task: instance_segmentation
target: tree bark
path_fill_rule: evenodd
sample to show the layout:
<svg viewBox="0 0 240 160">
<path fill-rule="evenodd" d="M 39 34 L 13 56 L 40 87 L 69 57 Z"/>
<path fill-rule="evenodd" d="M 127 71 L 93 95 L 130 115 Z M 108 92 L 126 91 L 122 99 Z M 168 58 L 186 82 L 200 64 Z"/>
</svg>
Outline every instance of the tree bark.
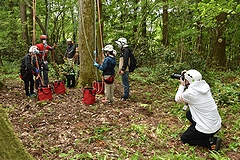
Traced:
<svg viewBox="0 0 240 160">
<path fill-rule="evenodd" d="M 147 5 L 147 0 L 145 0 L 144 6 L 142 6 L 142 13 L 143 17 L 141 27 L 142 27 L 141 31 L 142 41 L 143 39 L 142 44 L 142 48 L 144 53 L 148 53 L 147 40 L 147 16 L 144 15 L 144 13 L 148 12 L 147 6 L 148 4 Z"/>
<path fill-rule="evenodd" d="M 198 36 L 196 42 L 196 48 L 198 53 L 201 53 L 202 51 L 202 42 L 203 38 L 202 29 L 202 23 L 199 21 L 197 21 L 197 27 L 196 27 L 198 31 Z M 196 6 L 197 4 L 196 8 L 198 8 L 198 3 L 199 3 L 203 0 L 197 0 Z"/>
<path fill-rule="evenodd" d="M 162 33 L 163 35 L 162 44 L 166 47 L 167 47 L 169 43 L 168 34 L 168 9 L 167 0 L 163 0 L 164 4 L 165 3 L 163 7 L 163 13 L 162 17 L 163 21 L 163 29 Z"/>
<path fill-rule="evenodd" d="M 80 61 L 79 69 L 80 71 L 78 81 L 78 86 L 81 87 L 87 87 L 91 86 L 96 77 L 96 69 L 93 65 L 94 57 L 93 51 L 95 50 L 95 22 L 94 9 L 95 1 L 93 0 L 78 0 L 79 6 L 79 28 L 78 45 Z"/>
<path fill-rule="evenodd" d="M 28 34 L 27 21 L 26 9 L 26 5 L 23 0 L 22 2 L 21 0 L 20 5 L 20 15 L 22 26 L 22 38 L 25 40 L 26 44 L 27 46 L 29 42 L 28 38 Z"/>
<path fill-rule="evenodd" d="M 216 62 L 216 65 L 223 67 L 227 66 L 226 65 L 226 51 L 225 53 L 226 45 L 226 39 L 224 35 L 223 36 L 225 29 L 226 25 L 227 13 L 223 12 L 216 17 L 217 21 L 217 25 L 215 34 L 213 50 L 213 57 Z"/>
<path fill-rule="evenodd" d="M 104 47 L 103 36 L 104 20 L 102 10 L 102 0 L 96 0 L 97 2 L 96 6 L 97 16 L 96 14 L 98 22 L 97 24 L 99 25 L 95 26 L 95 28 L 97 36 L 97 40 L 96 38 L 97 43 L 95 47 L 96 47 L 97 53 L 99 53 L 97 57 L 98 57 L 98 61 L 101 62 L 103 60 L 102 49 Z"/>
</svg>

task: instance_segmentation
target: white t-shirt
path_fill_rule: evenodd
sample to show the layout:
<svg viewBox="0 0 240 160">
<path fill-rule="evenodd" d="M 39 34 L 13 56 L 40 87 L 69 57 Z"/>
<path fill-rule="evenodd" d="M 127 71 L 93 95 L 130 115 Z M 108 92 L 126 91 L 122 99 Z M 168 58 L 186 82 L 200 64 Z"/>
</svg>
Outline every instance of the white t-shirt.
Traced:
<svg viewBox="0 0 240 160">
<path fill-rule="evenodd" d="M 183 101 L 189 105 L 190 111 L 192 115 L 192 119 L 196 122 L 196 124 L 195 128 L 199 131 L 203 133 L 210 134 L 215 132 L 221 128 L 221 118 L 217 109 L 217 106 L 212 96 L 209 85 L 203 80 L 201 81 L 196 81 L 190 84 L 188 88 L 184 92 L 184 86 L 180 85 L 178 90 L 175 96 L 175 101 L 179 102 Z"/>
</svg>

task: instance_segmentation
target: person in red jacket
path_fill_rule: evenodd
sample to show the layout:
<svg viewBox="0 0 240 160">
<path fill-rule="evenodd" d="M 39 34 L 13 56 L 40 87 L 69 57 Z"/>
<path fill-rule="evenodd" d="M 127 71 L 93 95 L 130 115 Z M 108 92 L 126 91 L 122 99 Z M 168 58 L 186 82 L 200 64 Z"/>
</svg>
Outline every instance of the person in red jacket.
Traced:
<svg viewBox="0 0 240 160">
<path fill-rule="evenodd" d="M 42 82 L 38 81 L 36 83 L 36 87 L 38 87 L 40 85 L 45 85 L 45 86 L 49 85 L 48 72 L 48 63 L 47 58 L 49 49 L 50 51 L 54 49 L 55 49 L 56 45 L 55 43 L 52 47 L 47 44 L 47 36 L 45 35 L 41 35 L 40 37 L 41 43 L 37 44 L 36 45 L 39 50 L 39 54 L 36 55 L 38 56 L 40 63 L 39 61 L 40 68 L 41 66 L 41 71 L 42 73 L 40 74 L 42 78 L 43 75 L 44 84 L 39 84 Z"/>
</svg>

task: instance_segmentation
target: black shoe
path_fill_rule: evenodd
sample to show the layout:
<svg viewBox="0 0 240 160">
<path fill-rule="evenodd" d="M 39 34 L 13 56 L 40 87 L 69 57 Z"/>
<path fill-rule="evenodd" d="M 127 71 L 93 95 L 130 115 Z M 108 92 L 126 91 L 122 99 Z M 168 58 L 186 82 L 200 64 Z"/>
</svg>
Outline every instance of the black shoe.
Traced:
<svg viewBox="0 0 240 160">
<path fill-rule="evenodd" d="M 123 96 L 123 98 L 122 96 L 120 100 L 122 101 L 126 101 L 128 98 Z"/>
<path fill-rule="evenodd" d="M 210 137 L 209 140 L 211 146 L 210 147 L 211 150 L 218 151 L 220 149 L 221 143 L 222 142 L 221 138 L 215 137 Z M 212 146 L 215 145 L 215 149 L 212 149 Z"/>
<path fill-rule="evenodd" d="M 215 137 L 214 140 L 215 146 L 216 144 L 215 151 L 218 151 L 220 148 L 222 140 L 221 138 Z"/>
</svg>

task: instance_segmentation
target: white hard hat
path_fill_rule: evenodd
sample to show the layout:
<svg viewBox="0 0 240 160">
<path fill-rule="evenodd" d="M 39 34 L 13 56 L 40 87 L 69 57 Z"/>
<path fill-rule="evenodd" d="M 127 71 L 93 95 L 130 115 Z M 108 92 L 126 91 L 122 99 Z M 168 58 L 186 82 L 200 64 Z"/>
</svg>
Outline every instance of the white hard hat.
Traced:
<svg viewBox="0 0 240 160">
<path fill-rule="evenodd" d="M 196 81 L 201 81 L 202 80 L 202 76 L 200 72 L 196 70 L 192 69 L 190 70 L 188 70 L 184 75 L 185 79 L 189 81 L 190 84 Z"/>
<path fill-rule="evenodd" d="M 113 50 L 113 55 L 116 56 L 117 55 L 117 51 L 115 50 Z"/>
<path fill-rule="evenodd" d="M 111 45 L 107 45 L 104 47 L 104 51 L 109 51 L 109 52 L 113 51 L 113 46 Z"/>
<path fill-rule="evenodd" d="M 127 43 L 127 39 L 125 38 L 120 38 L 116 41 L 115 42 L 118 46 L 120 48 L 124 47 L 128 47 Z"/>
<path fill-rule="evenodd" d="M 69 39 L 68 37 L 67 42 L 71 42 L 72 41 L 70 37 Z"/>
<path fill-rule="evenodd" d="M 35 46 L 31 46 L 29 49 L 29 53 L 31 53 L 38 54 L 39 52 L 39 48 L 38 50 L 37 46 L 33 45 Z"/>
</svg>

